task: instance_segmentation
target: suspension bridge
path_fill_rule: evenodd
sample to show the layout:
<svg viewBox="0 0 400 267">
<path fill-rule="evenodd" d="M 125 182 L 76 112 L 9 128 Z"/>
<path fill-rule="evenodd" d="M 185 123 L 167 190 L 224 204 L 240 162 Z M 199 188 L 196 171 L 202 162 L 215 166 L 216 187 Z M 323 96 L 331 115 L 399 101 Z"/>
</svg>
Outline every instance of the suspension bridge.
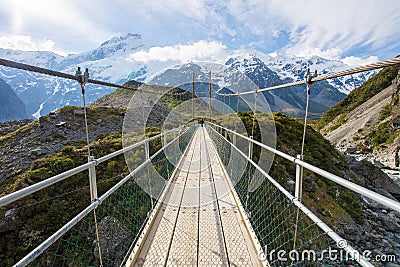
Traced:
<svg viewBox="0 0 400 267">
<path fill-rule="evenodd" d="M 90 157 L 87 163 L 0 198 L 0 207 L 5 207 L 16 201 L 82 172 L 88 171 L 89 177 L 91 204 L 25 256 L 13 266 L 233 266 L 374 266 L 361 253 L 353 248 L 345 236 L 340 236 L 301 202 L 303 170 L 308 170 L 399 213 L 400 203 L 358 185 L 350 181 L 305 162 L 301 156 L 289 155 L 252 138 L 217 124 L 211 120 L 199 125 L 192 110 L 192 120 L 184 124 L 133 144 L 99 158 Z M 144 160 L 103 194 L 98 196 L 96 174 L 96 167 L 121 155 L 128 155 L 137 151 L 144 151 Z M 296 168 L 294 194 L 288 191 L 255 162 L 252 154 L 256 147 L 290 162 Z M 314 82 L 393 65 L 400 64 L 399 57 L 389 60 L 325 76 L 309 75 L 304 81 L 239 93 L 222 94 L 226 96 L 241 96 L 303 84 L 309 88 Z M 82 95 L 86 82 L 116 87 L 122 86 L 89 79 L 87 70 L 84 75 L 79 70 L 75 76 L 6 60 L 0 58 L 0 65 L 78 81 L 82 88 Z M 150 150 L 152 142 L 161 140 L 162 146 L 151 155 Z M 336 257 L 328 257 L 327 251 L 337 251 Z M 294 257 L 303 254 L 305 250 L 307 257 Z M 135 90 L 130 87 L 123 86 L 124 89 Z M 287 253 L 278 255 L 280 250 Z"/>
</svg>

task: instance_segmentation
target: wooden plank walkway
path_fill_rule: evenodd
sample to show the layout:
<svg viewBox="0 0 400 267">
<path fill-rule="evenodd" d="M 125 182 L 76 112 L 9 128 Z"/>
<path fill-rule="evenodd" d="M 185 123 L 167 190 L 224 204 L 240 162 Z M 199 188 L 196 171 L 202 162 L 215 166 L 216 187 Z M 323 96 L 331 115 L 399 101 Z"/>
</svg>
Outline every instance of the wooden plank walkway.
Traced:
<svg viewBox="0 0 400 267">
<path fill-rule="evenodd" d="M 257 256 L 257 252 L 236 201 L 215 148 L 205 128 L 199 127 L 196 131 L 187 151 L 180 165 L 180 169 L 176 172 L 159 208 L 151 228 L 147 230 L 146 237 L 138 250 L 134 254 L 135 262 L 131 262 L 129 266 L 262 266 Z"/>
</svg>

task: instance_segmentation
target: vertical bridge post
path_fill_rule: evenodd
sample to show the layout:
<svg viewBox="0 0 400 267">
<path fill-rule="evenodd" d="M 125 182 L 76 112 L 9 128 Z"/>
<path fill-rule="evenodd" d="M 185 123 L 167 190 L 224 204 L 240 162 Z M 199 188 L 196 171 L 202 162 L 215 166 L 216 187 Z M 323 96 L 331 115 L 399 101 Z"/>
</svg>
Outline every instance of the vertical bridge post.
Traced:
<svg viewBox="0 0 400 267">
<path fill-rule="evenodd" d="M 299 200 L 301 200 L 302 190 L 301 191 L 302 186 L 301 167 L 300 165 L 296 164 L 296 173 L 295 190 L 295 197 Z M 297 159 L 300 159 L 301 157 L 301 155 L 297 155 Z"/>
<path fill-rule="evenodd" d="M 211 70 L 209 73 L 209 87 L 208 91 L 209 103 L 209 121 L 211 122 L 212 115 L 211 114 L 211 103 L 212 105 L 211 101 L 212 85 Z"/>
<path fill-rule="evenodd" d="M 92 202 L 98 198 L 97 193 L 97 187 L 96 174 L 95 165 L 89 168 L 89 182 L 90 190 L 91 202 Z M 89 156 L 88 160 L 90 161 L 88 162 L 94 161 L 96 161 L 95 160 L 94 156 Z"/>
<path fill-rule="evenodd" d="M 192 119 L 194 122 L 194 104 L 195 90 L 195 86 L 194 82 L 195 84 L 194 78 L 195 80 L 195 74 L 196 73 L 192 72 L 192 85 L 191 83 L 192 91 Z"/>
<path fill-rule="evenodd" d="M 249 140 L 248 154 L 248 158 L 251 160 L 252 159 L 253 151 L 253 142 L 251 141 L 253 139 L 253 136 L 250 136 L 250 138 L 251 140 Z"/>
<path fill-rule="evenodd" d="M 166 146 L 168 141 L 167 140 L 167 133 L 164 132 L 163 135 L 163 147 L 165 147 Z"/>
<path fill-rule="evenodd" d="M 147 135 L 145 138 L 145 158 L 146 160 L 149 159 L 150 155 L 149 154 L 149 143 Z"/>
<path fill-rule="evenodd" d="M 150 172 L 148 164 L 147 164 L 146 168 L 147 170 L 149 190 L 149 194 L 151 202 L 151 206 L 153 207 L 153 203 L 152 190 Z M 145 136 L 145 144 L 144 142 L 145 148 L 145 160 L 148 160 L 150 157 L 149 145 L 149 141 L 147 136 Z"/>
</svg>

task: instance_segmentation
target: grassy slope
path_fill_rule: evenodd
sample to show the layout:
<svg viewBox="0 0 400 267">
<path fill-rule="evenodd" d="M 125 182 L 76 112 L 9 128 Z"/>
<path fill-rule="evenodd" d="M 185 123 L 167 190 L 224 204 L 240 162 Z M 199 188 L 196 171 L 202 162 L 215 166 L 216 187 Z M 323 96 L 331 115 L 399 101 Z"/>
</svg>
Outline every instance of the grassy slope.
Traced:
<svg viewBox="0 0 400 267">
<path fill-rule="evenodd" d="M 322 117 L 316 125 L 317 129 L 321 129 L 327 125 L 340 115 L 340 119 L 336 128 L 343 122 L 343 117 L 350 112 L 373 96 L 390 86 L 392 81 L 396 76 L 400 68 L 400 66 L 392 66 L 383 69 L 376 75 L 354 90 L 347 96 L 341 101 L 337 104 L 329 109 Z M 333 130 L 334 128 L 330 129 Z"/>
</svg>

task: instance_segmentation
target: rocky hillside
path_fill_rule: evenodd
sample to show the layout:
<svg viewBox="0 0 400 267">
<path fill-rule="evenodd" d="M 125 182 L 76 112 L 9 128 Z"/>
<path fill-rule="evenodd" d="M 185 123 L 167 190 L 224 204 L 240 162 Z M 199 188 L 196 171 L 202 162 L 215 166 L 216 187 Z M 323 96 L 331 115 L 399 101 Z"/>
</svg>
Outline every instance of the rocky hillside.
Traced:
<svg viewBox="0 0 400 267">
<path fill-rule="evenodd" d="M 85 143 L 85 138 L 84 115 L 82 107 L 76 107 L 68 106 L 44 116 L 37 120 L 25 120 L 0 123 L 0 146 L 1 150 L 10 152 L 0 155 L 1 166 L 0 173 L 0 183 L 4 180 L 8 182 L 10 177 L 14 177 L 20 174 L 30 166 L 31 162 L 40 158 L 53 155 L 60 151 L 64 146 L 72 146 L 80 149 Z M 130 100 L 136 92 L 123 89 L 119 89 L 114 92 L 96 101 L 92 106 L 88 107 L 88 114 L 89 140 L 94 141 L 101 135 L 113 133 L 121 133 L 125 112 Z M 131 108 L 139 107 L 147 105 L 153 107 L 145 125 L 149 127 L 161 127 L 164 119 L 176 105 L 190 98 L 189 93 L 182 96 L 164 95 L 156 104 L 147 96 L 144 98 L 135 98 L 136 103 L 131 103 Z M 173 93 L 180 93 L 185 92 L 180 89 L 176 88 L 175 89 L 158 86 L 149 86 L 145 85 L 142 90 L 155 91 L 168 90 Z M 140 104 L 137 100 L 143 101 Z"/>
<path fill-rule="evenodd" d="M 399 167 L 398 153 L 400 146 L 400 107 L 399 103 L 400 89 L 400 65 L 383 69 L 374 77 L 352 92 L 344 99 L 328 111 L 317 124 L 320 130 L 325 136 L 329 140 L 342 151 L 346 151 L 353 154 L 358 153 L 378 161 L 391 168 Z"/>
<path fill-rule="evenodd" d="M 29 117 L 26 112 L 24 103 L 20 100 L 13 90 L 5 81 L 0 78 L 0 122 L 11 120 L 17 120 L 27 118 Z"/>
<path fill-rule="evenodd" d="M 337 149 L 344 152 L 350 174 L 355 177 L 354 181 L 389 198 L 400 199 L 400 175 L 399 171 L 400 129 L 400 66 L 394 66 L 383 69 L 375 76 L 353 91 L 344 99 L 325 113 L 323 117 L 315 125 L 320 131 Z M 400 226 L 400 214 L 392 211 L 365 198 L 362 198 L 363 214 L 365 224 L 361 227 L 347 224 L 343 229 L 343 234 L 350 237 L 351 241 L 358 247 L 371 250 L 378 254 L 391 254 L 400 255 L 398 249 L 400 242 L 399 234 Z"/>
</svg>

